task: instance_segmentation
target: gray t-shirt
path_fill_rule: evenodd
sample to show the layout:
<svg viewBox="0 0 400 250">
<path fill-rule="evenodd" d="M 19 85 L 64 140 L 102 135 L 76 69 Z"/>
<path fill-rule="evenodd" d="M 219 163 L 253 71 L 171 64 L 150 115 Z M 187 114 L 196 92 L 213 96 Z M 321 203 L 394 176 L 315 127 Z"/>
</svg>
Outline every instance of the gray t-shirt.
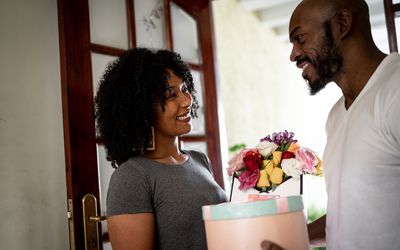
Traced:
<svg viewBox="0 0 400 250">
<path fill-rule="evenodd" d="M 167 165 L 139 156 L 131 158 L 116 169 L 111 177 L 107 197 L 107 216 L 122 214 L 149 213 L 154 213 L 156 224 L 156 249 L 207 249 L 205 231 L 201 207 L 205 205 L 215 204 L 228 201 L 225 193 L 213 179 L 209 162 L 205 155 L 196 151 L 182 151 L 190 157 L 183 165 Z"/>
</svg>

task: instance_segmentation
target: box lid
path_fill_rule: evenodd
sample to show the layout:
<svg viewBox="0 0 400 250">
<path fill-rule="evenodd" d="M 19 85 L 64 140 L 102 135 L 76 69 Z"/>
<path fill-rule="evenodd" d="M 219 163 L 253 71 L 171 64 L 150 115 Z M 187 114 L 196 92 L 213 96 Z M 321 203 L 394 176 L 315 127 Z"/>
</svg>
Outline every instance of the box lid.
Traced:
<svg viewBox="0 0 400 250">
<path fill-rule="evenodd" d="M 241 202 L 236 203 L 232 202 L 222 203 L 221 204 L 204 206 L 202 208 L 203 216 L 203 220 L 222 220 L 235 219 L 255 217 L 262 216 L 267 216 L 286 213 L 300 211 L 304 209 L 302 198 L 300 195 L 296 196 L 278 197 L 266 200 L 261 200 Z"/>
</svg>

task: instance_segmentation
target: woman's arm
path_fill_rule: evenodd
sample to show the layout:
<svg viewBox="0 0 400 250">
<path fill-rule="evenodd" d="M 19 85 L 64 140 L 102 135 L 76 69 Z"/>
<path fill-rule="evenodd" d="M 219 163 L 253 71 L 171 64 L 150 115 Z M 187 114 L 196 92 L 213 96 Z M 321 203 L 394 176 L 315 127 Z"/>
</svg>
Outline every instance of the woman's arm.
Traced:
<svg viewBox="0 0 400 250">
<path fill-rule="evenodd" d="M 107 218 L 108 231 L 110 238 L 111 243 L 113 250 L 152 250 L 154 247 L 155 222 L 153 213 L 139 213 L 137 214 L 129 214 L 117 215 L 111 216 Z"/>
</svg>

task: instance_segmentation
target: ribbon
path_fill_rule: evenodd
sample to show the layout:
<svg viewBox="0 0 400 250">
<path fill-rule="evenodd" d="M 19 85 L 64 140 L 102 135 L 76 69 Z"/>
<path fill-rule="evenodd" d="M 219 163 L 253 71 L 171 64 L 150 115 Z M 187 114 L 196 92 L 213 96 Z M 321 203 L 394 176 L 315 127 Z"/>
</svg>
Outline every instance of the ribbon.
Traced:
<svg viewBox="0 0 400 250">
<path fill-rule="evenodd" d="M 288 202 L 288 198 L 286 197 L 282 197 L 277 199 L 276 200 L 277 212 L 280 213 L 284 213 L 289 212 Z"/>
</svg>

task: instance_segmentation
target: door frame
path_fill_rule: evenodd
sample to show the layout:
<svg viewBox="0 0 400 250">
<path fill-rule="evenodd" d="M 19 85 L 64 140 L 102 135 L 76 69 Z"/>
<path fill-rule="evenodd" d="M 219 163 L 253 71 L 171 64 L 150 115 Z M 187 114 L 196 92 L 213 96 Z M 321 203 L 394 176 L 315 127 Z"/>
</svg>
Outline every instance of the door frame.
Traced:
<svg viewBox="0 0 400 250">
<path fill-rule="evenodd" d="M 92 176 L 98 176 L 97 163 L 97 156 L 94 119 L 87 119 L 94 116 L 93 109 L 93 94 L 90 46 L 89 13 L 88 1 L 74 0 L 58 0 L 59 43 L 60 47 L 60 61 L 62 102 L 66 176 L 68 214 L 70 237 L 70 249 L 85 249 L 83 234 L 83 220 L 82 205 L 81 201 L 85 194 L 90 193 L 99 198 L 99 183 L 98 178 L 89 178 Z"/>
<path fill-rule="evenodd" d="M 212 167 L 214 178 L 219 185 L 224 189 L 224 181 L 222 164 L 220 131 L 218 109 L 219 111 L 218 94 L 218 83 L 216 79 L 216 74 L 214 64 L 214 35 L 212 19 L 211 0 L 198 0 L 194 2 L 185 0 L 164 0 L 164 12 L 166 23 L 166 46 L 168 50 L 174 51 L 170 7 L 170 2 L 174 3 L 184 10 L 195 20 L 197 24 L 202 24 L 197 26 L 198 35 L 202 60 L 200 64 L 187 63 L 191 69 L 198 70 L 203 73 L 204 81 L 205 102 L 204 105 L 205 123 L 206 131 L 204 135 L 198 136 L 181 136 L 180 140 L 184 142 L 206 142 L 208 154 Z"/>
</svg>

